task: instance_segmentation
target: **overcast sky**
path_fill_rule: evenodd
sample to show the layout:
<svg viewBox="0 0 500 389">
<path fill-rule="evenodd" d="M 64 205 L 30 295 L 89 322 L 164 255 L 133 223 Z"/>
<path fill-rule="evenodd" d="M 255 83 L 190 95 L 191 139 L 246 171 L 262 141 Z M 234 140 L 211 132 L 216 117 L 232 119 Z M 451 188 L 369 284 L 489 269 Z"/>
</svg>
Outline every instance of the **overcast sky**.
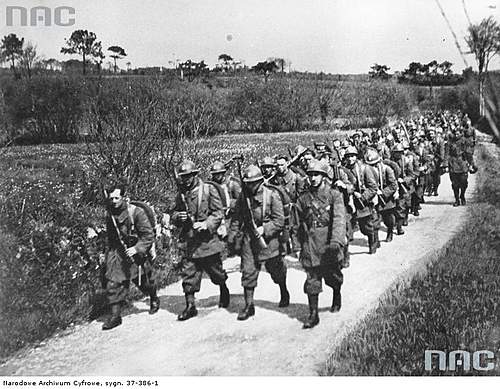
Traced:
<svg viewBox="0 0 500 389">
<path fill-rule="evenodd" d="M 454 71 L 461 71 L 465 66 L 458 52 L 452 35 L 434 0 L 143 0 L 0 0 L 0 21 L 3 35 L 13 32 L 37 45 L 39 53 L 47 58 L 68 59 L 72 57 L 59 54 L 65 39 L 76 29 L 87 29 L 96 33 L 104 48 L 114 45 L 122 46 L 129 56 L 118 64 L 123 68 L 129 60 L 133 67 L 150 66 L 171 66 L 168 61 L 192 59 L 196 61 L 203 60 L 212 67 L 221 53 L 226 53 L 250 66 L 269 57 L 280 57 L 290 60 L 292 69 L 303 71 L 339 73 L 366 73 L 374 62 L 390 66 L 392 71 L 404 69 L 412 61 L 424 62 L 449 60 L 454 64 Z M 5 11 L 7 5 L 22 5 L 28 8 L 39 5 L 50 7 L 71 6 L 76 10 L 76 25 L 69 27 L 54 26 L 20 27 L 16 19 L 14 27 L 7 27 Z M 439 0 L 464 50 L 466 46 L 463 39 L 468 25 L 462 0 Z M 500 21 L 500 0 L 464 0 L 473 24 L 490 15 Z M 498 58 L 490 65 L 490 69 L 500 69 L 500 62 Z M 469 55 L 465 57 L 470 65 L 474 65 L 474 57 Z"/>
</svg>

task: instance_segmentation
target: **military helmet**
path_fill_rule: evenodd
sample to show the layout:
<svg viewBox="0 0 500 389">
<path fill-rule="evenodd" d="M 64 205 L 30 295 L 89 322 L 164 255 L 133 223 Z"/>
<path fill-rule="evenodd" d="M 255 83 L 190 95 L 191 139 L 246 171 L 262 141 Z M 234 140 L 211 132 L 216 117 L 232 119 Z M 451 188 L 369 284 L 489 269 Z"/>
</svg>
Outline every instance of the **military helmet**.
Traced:
<svg viewBox="0 0 500 389">
<path fill-rule="evenodd" d="M 191 161 L 189 160 L 185 160 L 178 166 L 177 173 L 180 177 L 181 176 L 193 174 L 197 174 L 200 170 L 196 168 L 196 165 Z"/>
<path fill-rule="evenodd" d="M 307 169 L 307 173 L 318 173 L 328 177 L 329 167 L 326 163 L 316 160 L 312 160 L 314 161 L 311 161 Z"/>
<path fill-rule="evenodd" d="M 358 151 L 356 147 L 351 145 L 352 146 L 347 147 L 345 152 L 345 156 L 354 155 L 358 155 Z"/>
<path fill-rule="evenodd" d="M 276 162 L 275 162 L 274 158 L 267 156 L 268 157 L 264 157 L 260 163 L 260 166 L 263 167 L 274 167 L 276 166 Z"/>
<path fill-rule="evenodd" d="M 254 182 L 261 180 L 264 178 L 261 171 L 257 166 L 253 165 L 249 165 L 245 170 L 243 174 L 243 182 L 247 183 Z"/>
<path fill-rule="evenodd" d="M 219 162 L 221 161 L 217 161 L 213 163 L 210 169 L 210 173 L 212 174 L 225 173 L 227 170 L 224 164 L 225 163 Z"/>
<path fill-rule="evenodd" d="M 308 149 L 301 145 L 299 145 L 295 147 L 294 151 L 294 155 L 298 155 L 302 154 Z"/>
<path fill-rule="evenodd" d="M 392 152 L 404 152 L 404 148 L 402 144 L 401 143 L 397 143 L 397 145 L 396 143 L 392 149 Z"/>
<path fill-rule="evenodd" d="M 376 150 L 369 148 L 371 149 L 368 149 L 365 155 L 365 162 L 370 165 L 373 165 L 378 163 L 379 161 L 380 163 L 381 158 L 379 154 Z"/>
</svg>

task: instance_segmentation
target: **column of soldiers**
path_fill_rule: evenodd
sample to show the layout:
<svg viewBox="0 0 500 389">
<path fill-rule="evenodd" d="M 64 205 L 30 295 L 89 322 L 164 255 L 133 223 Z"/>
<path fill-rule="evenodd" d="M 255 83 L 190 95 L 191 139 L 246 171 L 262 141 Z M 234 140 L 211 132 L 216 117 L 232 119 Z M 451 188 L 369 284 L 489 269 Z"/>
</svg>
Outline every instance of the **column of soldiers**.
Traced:
<svg viewBox="0 0 500 389">
<path fill-rule="evenodd" d="M 449 172 L 455 199 L 454 206 L 464 205 L 468 174 L 477 171 L 473 160 L 475 132 L 467 116 L 456 112 L 424 114 L 372 132 L 357 131 L 343 141 L 319 142 L 310 148 L 299 145 L 288 155 L 267 156 L 256 164 L 241 168 L 242 157 L 238 157 L 228 163 L 216 162 L 211 166 L 211 180 L 206 181 L 199 177 L 199 170 L 192 161 L 183 161 L 177 169 L 178 191 L 170 222 L 178 229 L 179 252 L 182 258 L 182 285 L 187 305 L 177 318 L 182 322 L 197 315 L 195 295 L 200 289 L 203 272 L 207 273 L 211 281 L 220 287 L 219 307 L 229 307 L 230 295 L 226 282 L 227 276 L 222 264 L 227 254 L 241 256 L 241 283 L 244 293 L 244 302 L 237 316 L 239 321 L 255 315 L 254 292 L 263 265 L 280 291 L 279 309 L 290 305 L 290 296 L 287 286 L 286 255 L 297 256 L 306 273 L 304 292 L 308 295 L 309 315 L 303 327 L 311 328 L 319 324 L 318 297 L 322 290 L 322 279 L 333 291 L 331 313 L 341 310 L 342 269 L 349 266 L 349 246 L 356 228 L 367 237 L 369 253 L 374 254 L 381 245 L 379 235 L 381 223 L 385 224 L 387 232 L 384 242 L 391 242 L 395 235 L 404 235 L 410 213 L 417 218 L 425 196 L 438 196 L 441 174 Z M 102 329 L 109 329 L 121 324 L 119 305 L 124 299 L 129 281 L 139 282 L 140 276 L 132 263 L 133 272 L 107 272 L 109 295 L 113 298 L 115 309 Z M 152 241 L 153 229 L 138 208 L 136 225 L 140 227 L 136 245 L 127 252 L 116 251 L 106 259 L 108 267 L 119 267 L 119 257 L 133 256 L 137 251 L 145 252 Z M 116 211 L 108 216 L 108 227 L 113 217 L 127 235 L 127 218 L 121 214 L 127 209 L 120 202 L 124 192 L 110 187 Z M 146 278 L 140 289 L 150 296 L 152 315 L 160 308 L 155 289 Z M 230 165 L 239 165 L 239 178 L 228 174 Z M 116 237 L 109 226 L 111 247 Z"/>
</svg>

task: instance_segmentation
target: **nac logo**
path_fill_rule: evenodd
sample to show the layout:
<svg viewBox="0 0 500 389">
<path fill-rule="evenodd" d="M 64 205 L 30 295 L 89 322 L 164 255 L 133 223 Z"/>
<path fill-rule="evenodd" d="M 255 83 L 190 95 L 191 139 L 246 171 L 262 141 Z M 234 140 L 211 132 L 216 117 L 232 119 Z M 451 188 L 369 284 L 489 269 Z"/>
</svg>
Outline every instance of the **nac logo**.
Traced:
<svg viewBox="0 0 500 389">
<path fill-rule="evenodd" d="M 30 9 L 20 6 L 6 6 L 6 22 L 7 26 L 12 26 L 16 25 L 21 26 L 29 26 L 33 27 L 42 26 L 51 26 L 53 25 L 66 27 L 75 25 L 75 8 L 67 6 L 60 6 L 53 9 L 43 6 L 34 7 Z"/>
<path fill-rule="evenodd" d="M 434 370 L 433 365 L 433 361 L 437 360 L 437 366 L 440 371 L 457 371 L 460 367 L 464 371 L 471 371 L 471 353 L 463 350 L 457 350 L 449 352 L 448 355 L 443 351 L 437 350 L 425 350 L 425 370 L 430 371 Z M 487 371 L 495 369 L 495 356 L 494 352 L 487 350 L 479 350 L 472 353 L 472 369 L 478 371 Z"/>
</svg>

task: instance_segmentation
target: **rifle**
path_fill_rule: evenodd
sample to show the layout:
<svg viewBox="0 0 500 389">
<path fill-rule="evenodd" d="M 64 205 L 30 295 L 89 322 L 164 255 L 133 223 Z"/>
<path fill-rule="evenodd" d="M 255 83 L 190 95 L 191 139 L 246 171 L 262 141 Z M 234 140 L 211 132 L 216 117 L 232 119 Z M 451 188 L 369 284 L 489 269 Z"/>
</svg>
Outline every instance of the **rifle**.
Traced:
<svg viewBox="0 0 500 389">
<path fill-rule="evenodd" d="M 194 218 L 190 211 L 186 198 L 185 194 L 182 191 L 182 189 L 180 185 L 180 179 L 178 174 L 176 170 L 174 168 L 174 175 L 177 185 L 178 185 L 179 195 L 181 201 L 183 206 L 183 210 L 187 213 L 188 217 L 187 221 L 186 222 L 183 227 L 183 230 L 186 231 L 188 239 L 189 238 L 193 238 L 194 234 L 193 232 L 193 228 Z"/>
<path fill-rule="evenodd" d="M 240 156 L 235 160 L 237 161 L 238 171 L 242 187 L 242 191 L 241 193 L 244 199 L 244 204 L 246 208 L 247 212 L 247 227 L 249 227 L 251 233 L 254 240 L 257 242 L 260 249 L 265 249 L 268 247 L 262 235 L 258 232 L 258 228 L 255 222 L 255 219 L 252 210 L 250 199 L 248 196 L 248 190 L 243 179 L 241 168 L 241 162 L 244 157 Z"/>
</svg>

